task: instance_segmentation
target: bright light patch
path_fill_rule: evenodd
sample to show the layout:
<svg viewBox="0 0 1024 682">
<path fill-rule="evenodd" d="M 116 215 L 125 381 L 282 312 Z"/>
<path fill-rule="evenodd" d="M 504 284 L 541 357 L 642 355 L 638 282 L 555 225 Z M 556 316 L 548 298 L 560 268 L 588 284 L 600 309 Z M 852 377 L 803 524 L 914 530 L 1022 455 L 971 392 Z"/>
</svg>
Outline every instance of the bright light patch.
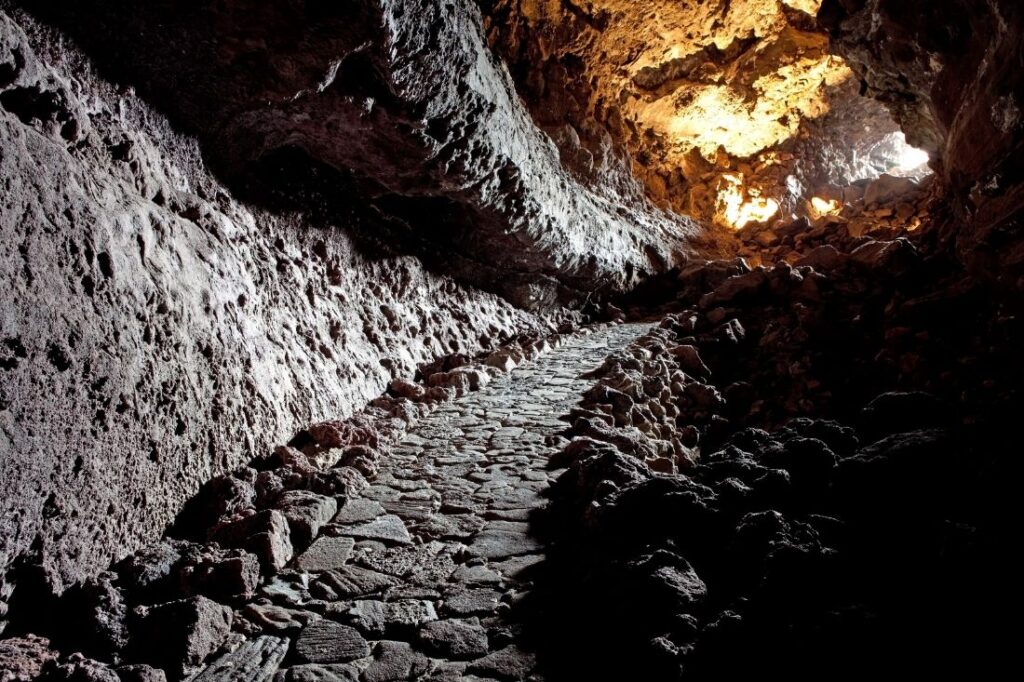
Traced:
<svg viewBox="0 0 1024 682">
<path fill-rule="evenodd" d="M 913 171 L 925 165 L 929 162 L 930 158 L 927 152 L 907 145 L 900 153 L 898 168 L 905 172 Z"/>
<path fill-rule="evenodd" d="M 719 185 L 717 207 L 717 217 L 720 224 L 738 230 L 743 228 L 749 224 L 766 222 L 779 213 L 780 205 L 775 199 L 763 197 L 757 188 L 743 188 L 743 175 L 724 174 Z"/>
<path fill-rule="evenodd" d="M 818 197 L 813 197 L 810 201 L 813 213 L 815 217 L 822 217 L 828 215 L 837 215 L 841 210 L 841 203 L 837 200 L 828 200 Z"/>
<path fill-rule="evenodd" d="M 905 135 L 901 132 L 891 135 L 891 162 L 892 166 L 889 170 L 890 174 L 905 176 L 926 174 L 928 170 L 927 165 L 930 159 L 928 153 L 923 150 L 911 146 L 907 143 Z"/>
</svg>

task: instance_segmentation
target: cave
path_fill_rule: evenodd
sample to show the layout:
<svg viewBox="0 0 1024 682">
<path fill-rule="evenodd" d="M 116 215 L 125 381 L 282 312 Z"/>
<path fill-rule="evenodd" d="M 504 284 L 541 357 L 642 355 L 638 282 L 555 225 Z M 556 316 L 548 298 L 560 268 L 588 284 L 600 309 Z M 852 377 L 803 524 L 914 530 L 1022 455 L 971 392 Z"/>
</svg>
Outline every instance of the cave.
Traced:
<svg viewBox="0 0 1024 682">
<path fill-rule="evenodd" d="M 1024 5 L 1014 0 L 0 0 L 0 445 L 0 682 L 483 682 L 613 680 L 1000 678 L 1014 668 L 1019 590 L 1013 559 L 1024 337 Z"/>
</svg>

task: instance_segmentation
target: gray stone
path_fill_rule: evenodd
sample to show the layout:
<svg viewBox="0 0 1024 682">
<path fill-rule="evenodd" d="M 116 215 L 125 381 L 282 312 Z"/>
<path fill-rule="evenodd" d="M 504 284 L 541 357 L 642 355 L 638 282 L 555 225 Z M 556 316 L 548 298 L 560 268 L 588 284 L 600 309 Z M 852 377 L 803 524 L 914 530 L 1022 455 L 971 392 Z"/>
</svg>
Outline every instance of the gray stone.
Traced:
<svg viewBox="0 0 1024 682">
<path fill-rule="evenodd" d="M 291 532 L 287 518 L 279 510 L 267 510 L 229 523 L 214 529 L 210 538 L 227 547 L 245 549 L 257 556 L 265 571 L 274 572 L 281 570 L 291 560 L 294 551 L 291 539 Z"/>
<path fill-rule="evenodd" d="M 300 546 L 306 546 L 319 534 L 321 527 L 328 523 L 336 514 L 338 510 L 337 500 L 333 497 L 324 496 L 305 490 L 291 490 L 283 493 L 278 500 L 277 506 L 287 518 L 294 542 Z"/>
<path fill-rule="evenodd" d="M 393 577 L 373 570 L 351 565 L 347 565 L 341 568 L 323 573 L 311 588 L 310 592 L 316 596 L 330 600 L 335 600 L 347 598 L 356 598 L 380 592 L 387 588 L 399 585 L 400 581 Z"/>
<path fill-rule="evenodd" d="M 304 665 L 298 665 L 279 672 L 274 682 L 358 682 L 360 674 L 359 669 L 349 664 L 333 664 L 327 665 L 308 664 Z"/>
<path fill-rule="evenodd" d="M 411 538 L 405 525 L 400 517 L 392 515 L 386 515 L 367 522 L 348 526 L 335 526 L 335 531 L 341 535 L 354 538 L 376 540 L 398 544 L 411 544 Z"/>
<path fill-rule="evenodd" d="M 469 547 L 469 551 L 476 555 L 490 559 L 498 559 L 539 552 L 544 548 L 543 544 L 534 538 L 530 537 L 527 533 L 488 527 L 474 537 Z"/>
<path fill-rule="evenodd" d="M 132 647 L 134 658 L 166 670 L 170 679 L 179 679 L 192 671 L 219 648 L 227 638 L 234 618 L 231 610 L 204 597 L 195 597 L 189 599 L 171 602 L 150 608 L 146 611 L 132 634 Z"/>
<path fill-rule="evenodd" d="M 302 661 L 312 663 L 345 663 L 368 656 L 370 651 L 367 641 L 355 628 L 327 620 L 320 620 L 309 625 L 300 634 L 295 645 L 296 656 Z"/>
<path fill-rule="evenodd" d="M 486 677 L 510 681 L 523 680 L 530 674 L 536 665 L 535 655 L 523 651 L 518 647 L 513 645 L 492 653 L 470 664 L 466 671 Z"/>
<path fill-rule="evenodd" d="M 397 682 L 414 679 L 425 673 L 429 667 L 429 659 L 421 653 L 415 651 L 408 643 L 384 640 L 378 643 L 374 648 L 373 654 L 374 660 L 364 671 L 361 678 L 362 682 Z"/>
<path fill-rule="evenodd" d="M 326 536 L 317 539 L 295 562 L 296 568 L 303 571 L 314 572 L 320 572 L 342 567 L 347 562 L 355 543 L 353 539 L 346 537 L 334 537 Z"/>
<path fill-rule="evenodd" d="M 333 519 L 333 523 L 342 524 L 347 524 L 358 523 L 368 521 L 385 514 L 385 509 L 378 501 L 360 498 L 348 500 Z"/>
<path fill-rule="evenodd" d="M 420 643 L 430 652 L 447 658 L 464 660 L 477 658 L 486 654 L 488 650 L 487 634 L 476 618 L 463 620 L 459 619 L 438 620 L 428 623 L 419 632 Z"/>
<path fill-rule="evenodd" d="M 442 609 L 445 614 L 455 616 L 467 616 L 491 614 L 496 610 L 501 596 L 499 591 L 488 589 L 475 589 L 453 594 L 445 597 Z"/>
<path fill-rule="evenodd" d="M 288 641 L 277 637 L 261 637 L 255 640 L 248 641 L 234 651 L 222 656 L 191 680 L 191 682 L 269 682 L 277 672 L 288 651 Z"/>
</svg>

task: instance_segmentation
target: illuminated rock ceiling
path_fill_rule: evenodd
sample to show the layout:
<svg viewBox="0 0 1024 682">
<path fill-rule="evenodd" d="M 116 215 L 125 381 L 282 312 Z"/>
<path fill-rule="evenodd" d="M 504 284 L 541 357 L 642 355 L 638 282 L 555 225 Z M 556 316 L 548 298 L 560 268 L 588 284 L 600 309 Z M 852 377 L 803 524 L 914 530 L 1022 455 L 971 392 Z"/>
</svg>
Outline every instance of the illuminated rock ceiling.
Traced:
<svg viewBox="0 0 1024 682">
<path fill-rule="evenodd" d="M 607 183 L 610 176 L 627 183 L 625 167 L 645 185 L 648 194 L 660 204 L 705 219 L 722 218 L 721 186 L 734 193 L 736 178 L 755 190 L 750 199 L 761 199 L 788 211 L 795 203 L 794 186 L 806 191 L 833 180 L 835 167 L 850 171 L 841 181 L 857 179 L 855 149 L 866 134 L 878 138 L 898 130 L 880 105 L 857 95 L 858 81 L 840 58 L 830 54 L 829 39 L 816 25 L 819 0 L 713 0 L 709 2 L 657 0 L 641 3 L 630 0 L 499 0 L 482 3 L 490 21 L 490 39 L 508 60 L 525 100 L 562 150 L 564 163 L 580 174 Z M 791 154 L 801 141 L 813 136 L 820 148 Z M 828 117 L 834 107 L 857 111 Z M 828 149 L 842 139 L 850 150 Z"/>
</svg>

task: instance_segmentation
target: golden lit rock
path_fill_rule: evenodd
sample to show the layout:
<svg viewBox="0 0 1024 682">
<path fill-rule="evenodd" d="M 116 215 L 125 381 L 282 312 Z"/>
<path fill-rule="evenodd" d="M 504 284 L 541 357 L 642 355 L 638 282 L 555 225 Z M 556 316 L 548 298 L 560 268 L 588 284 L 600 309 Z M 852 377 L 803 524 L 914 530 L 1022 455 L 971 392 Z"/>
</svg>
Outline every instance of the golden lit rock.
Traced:
<svg viewBox="0 0 1024 682">
<path fill-rule="evenodd" d="M 780 212 L 780 203 L 772 198 L 762 196 L 762 192 L 757 188 L 743 187 L 743 175 L 723 174 L 718 189 L 718 199 L 716 221 L 723 226 L 735 229 L 741 229 L 752 223 L 766 223 Z"/>
</svg>

